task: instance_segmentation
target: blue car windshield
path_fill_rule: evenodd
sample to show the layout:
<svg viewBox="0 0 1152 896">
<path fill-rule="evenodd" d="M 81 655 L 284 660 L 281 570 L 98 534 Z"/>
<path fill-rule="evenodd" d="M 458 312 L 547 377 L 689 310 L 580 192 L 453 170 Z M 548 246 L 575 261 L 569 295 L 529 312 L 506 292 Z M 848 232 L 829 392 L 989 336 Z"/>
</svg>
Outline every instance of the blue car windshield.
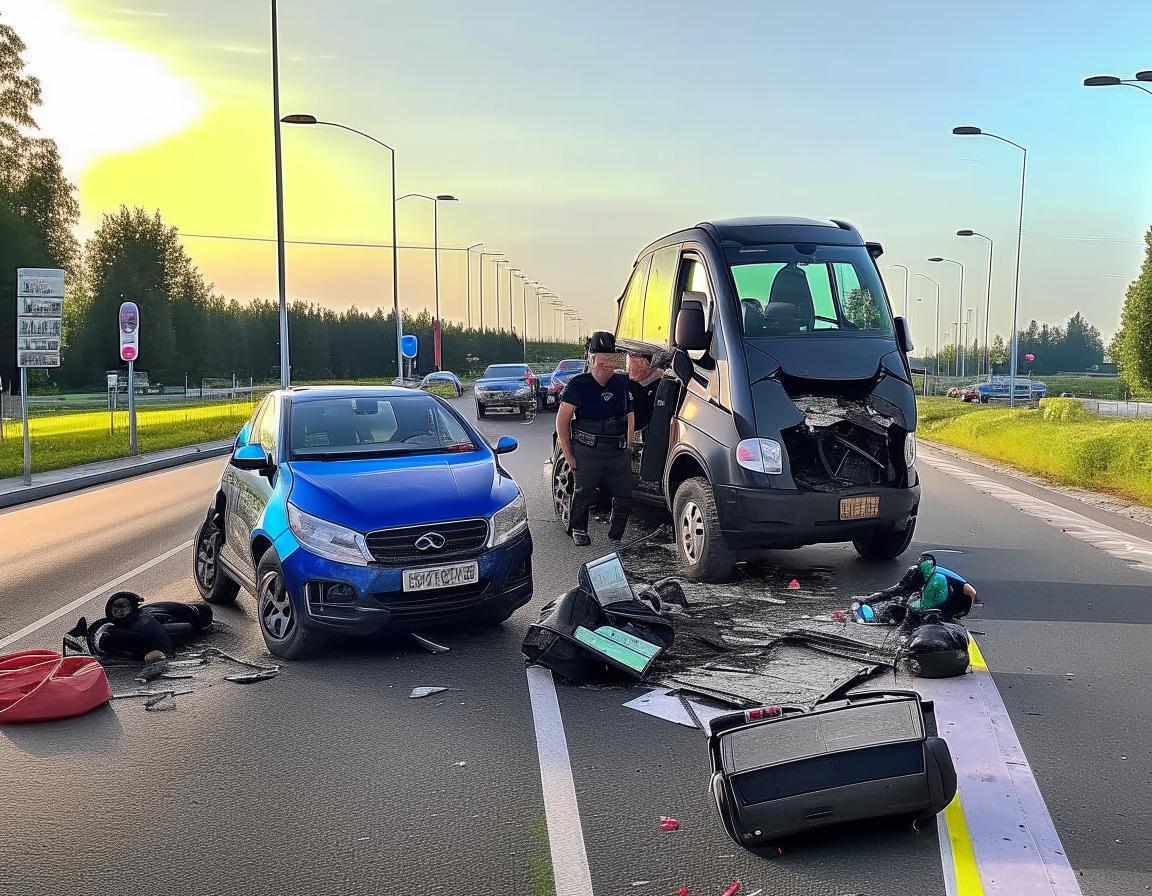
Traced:
<svg viewBox="0 0 1152 896">
<path fill-rule="evenodd" d="M 294 460 L 332 460 L 417 454 L 456 453 L 476 450 L 476 445 L 461 422 L 434 400 L 423 395 L 391 397 L 338 397 L 293 401 L 289 416 L 289 456 Z"/>
<path fill-rule="evenodd" d="M 832 332 L 867 336 L 892 335 L 893 325 L 885 294 L 873 261 L 864 247 L 777 244 L 728 250 L 727 256 L 740 301 L 741 320 L 745 337 L 794 336 Z"/>
</svg>

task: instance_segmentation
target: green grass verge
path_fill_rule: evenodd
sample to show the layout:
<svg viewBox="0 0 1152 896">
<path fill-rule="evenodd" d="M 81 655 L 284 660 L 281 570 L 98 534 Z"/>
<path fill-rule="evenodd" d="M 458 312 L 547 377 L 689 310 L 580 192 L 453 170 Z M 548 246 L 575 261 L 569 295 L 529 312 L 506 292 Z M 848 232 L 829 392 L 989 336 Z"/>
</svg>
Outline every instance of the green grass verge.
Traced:
<svg viewBox="0 0 1152 896">
<path fill-rule="evenodd" d="M 30 435 L 33 472 L 43 472 L 83 464 L 129 456 L 127 411 L 116 412 L 114 422 L 107 411 L 80 412 L 38 415 L 30 419 Z M 252 412 L 253 404 L 236 403 L 137 410 L 138 452 L 144 453 L 233 438 Z M 0 444 L 0 478 L 21 475 L 23 470 L 22 433 L 19 421 L 6 421 L 3 427 L 3 440 Z"/>
<path fill-rule="evenodd" d="M 1038 409 L 981 406 L 943 398 L 920 399 L 917 435 L 924 439 L 963 449 L 1010 465 L 1027 472 L 1039 474 L 1060 483 L 1117 495 L 1152 507 L 1152 421 L 1112 419 L 1089 414 L 1077 400 L 1055 398 L 1042 400 Z"/>
</svg>

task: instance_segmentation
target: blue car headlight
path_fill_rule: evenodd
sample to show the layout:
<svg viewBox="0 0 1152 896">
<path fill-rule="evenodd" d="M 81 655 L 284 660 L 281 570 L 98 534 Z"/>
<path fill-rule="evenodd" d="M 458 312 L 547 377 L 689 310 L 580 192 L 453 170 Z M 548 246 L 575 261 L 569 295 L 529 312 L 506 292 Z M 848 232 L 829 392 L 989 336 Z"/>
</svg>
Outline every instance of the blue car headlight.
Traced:
<svg viewBox="0 0 1152 896">
<path fill-rule="evenodd" d="M 515 499 L 494 514 L 491 518 L 489 547 L 495 547 L 506 542 L 518 535 L 528 527 L 526 504 L 522 494 L 518 493 Z"/>
<path fill-rule="evenodd" d="M 325 559 L 360 566 L 367 566 L 372 559 L 363 534 L 306 513 L 288 501 L 287 514 L 289 528 L 303 547 Z"/>
</svg>

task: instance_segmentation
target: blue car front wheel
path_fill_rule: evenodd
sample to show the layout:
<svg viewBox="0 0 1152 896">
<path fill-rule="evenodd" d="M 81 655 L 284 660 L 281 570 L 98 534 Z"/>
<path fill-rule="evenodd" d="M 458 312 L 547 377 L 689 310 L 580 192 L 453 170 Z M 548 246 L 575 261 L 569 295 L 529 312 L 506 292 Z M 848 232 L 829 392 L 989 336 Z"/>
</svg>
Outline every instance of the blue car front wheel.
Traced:
<svg viewBox="0 0 1152 896">
<path fill-rule="evenodd" d="M 257 605 L 259 624 L 266 644 L 271 654 L 288 659 L 302 659 L 314 653 L 319 646 L 320 635 L 302 627 L 285 582 L 282 567 L 274 549 L 269 548 L 260 559 L 257 570 Z"/>
</svg>

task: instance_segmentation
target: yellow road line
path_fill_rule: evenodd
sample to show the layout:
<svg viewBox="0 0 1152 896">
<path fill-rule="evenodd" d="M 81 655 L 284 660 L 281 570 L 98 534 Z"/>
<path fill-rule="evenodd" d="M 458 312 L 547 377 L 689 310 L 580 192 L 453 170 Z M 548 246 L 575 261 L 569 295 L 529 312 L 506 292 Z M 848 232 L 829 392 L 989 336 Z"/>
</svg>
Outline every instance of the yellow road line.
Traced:
<svg viewBox="0 0 1152 896">
<path fill-rule="evenodd" d="M 952 856 L 952 867 L 955 880 L 955 896 L 984 896 L 975 854 L 958 794 L 945 809 L 944 813 Z"/>
</svg>

